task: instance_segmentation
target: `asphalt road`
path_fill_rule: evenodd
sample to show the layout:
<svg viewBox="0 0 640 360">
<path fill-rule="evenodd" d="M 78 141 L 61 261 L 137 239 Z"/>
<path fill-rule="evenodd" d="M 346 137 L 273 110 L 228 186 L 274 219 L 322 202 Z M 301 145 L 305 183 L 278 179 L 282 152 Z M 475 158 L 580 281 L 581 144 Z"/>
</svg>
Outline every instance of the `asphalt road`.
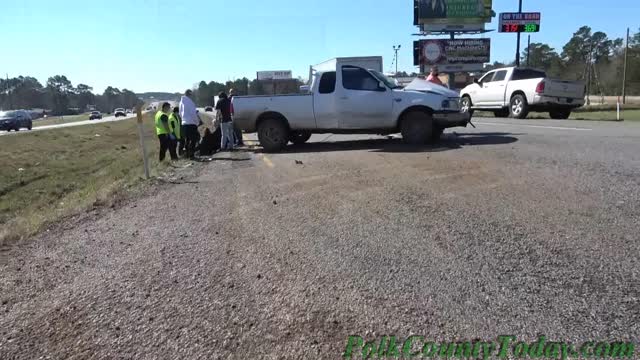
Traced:
<svg viewBox="0 0 640 360">
<path fill-rule="evenodd" d="M 407 147 L 398 140 L 372 136 L 313 136 L 312 142 L 274 155 L 251 150 L 217 155 L 213 161 L 190 166 L 140 199 L 74 218 L 1 255 L 6 259 L 0 267 L 0 358 L 146 358 L 339 359 L 350 335 L 359 335 L 369 342 L 387 334 L 405 338 L 415 333 L 433 341 L 495 340 L 502 334 L 532 343 L 541 334 L 551 341 L 629 341 L 640 342 L 640 207 L 640 128 L 637 124 L 566 121 L 528 121 L 476 119 L 477 128 L 448 130 L 439 146 Z"/>
<path fill-rule="evenodd" d="M 31 131 L 40 131 L 47 130 L 77 126 L 90 125 L 102 123 L 118 121 L 130 119 L 136 116 L 135 114 L 129 114 L 125 117 L 106 116 L 98 120 L 93 120 L 79 121 L 59 124 L 38 126 L 38 120 L 33 120 L 33 127 Z M 22 129 L 18 132 L 13 131 L 9 132 L 4 131 L 0 132 L 0 136 L 2 136 L 29 133 L 29 130 Z"/>
</svg>

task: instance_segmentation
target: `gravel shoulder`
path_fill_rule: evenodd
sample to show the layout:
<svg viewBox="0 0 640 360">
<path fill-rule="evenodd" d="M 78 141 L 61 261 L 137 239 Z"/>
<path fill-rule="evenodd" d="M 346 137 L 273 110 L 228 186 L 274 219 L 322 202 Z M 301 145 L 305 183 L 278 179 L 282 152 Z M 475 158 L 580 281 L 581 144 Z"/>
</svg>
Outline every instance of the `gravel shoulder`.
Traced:
<svg viewBox="0 0 640 360">
<path fill-rule="evenodd" d="M 239 153 L 202 165 L 190 181 L 159 186 L 155 192 L 94 217 L 79 217 L 12 250 L 0 268 L 0 358 L 215 358 L 264 359 L 339 358 L 350 334 L 373 340 L 378 336 L 420 334 L 431 340 L 451 341 L 481 339 L 493 342 L 499 335 L 512 334 L 528 342 L 543 334 L 556 341 L 620 340 L 640 342 L 640 249 L 637 232 L 640 221 L 640 172 L 636 132 L 622 131 L 599 138 L 597 134 L 547 132 L 537 128 L 484 127 L 448 133 L 441 146 L 420 149 L 408 148 L 395 140 L 318 136 L 316 142 L 281 154 Z"/>
</svg>

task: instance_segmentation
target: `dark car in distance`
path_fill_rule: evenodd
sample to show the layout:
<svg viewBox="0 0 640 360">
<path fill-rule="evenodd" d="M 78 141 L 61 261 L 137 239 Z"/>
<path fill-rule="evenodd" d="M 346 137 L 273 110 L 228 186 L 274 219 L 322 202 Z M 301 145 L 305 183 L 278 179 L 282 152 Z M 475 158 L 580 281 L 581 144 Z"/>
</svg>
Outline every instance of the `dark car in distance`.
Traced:
<svg viewBox="0 0 640 360">
<path fill-rule="evenodd" d="M 209 106 L 205 107 L 205 112 L 213 112 L 213 107 Z"/>
<path fill-rule="evenodd" d="M 10 130 L 19 131 L 22 127 L 30 130 L 32 129 L 32 120 L 31 116 L 28 111 L 22 110 L 12 110 L 10 111 L 0 111 L 0 130 L 12 131 Z"/>
<path fill-rule="evenodd" d="M 98 111 L 93 111 L 90 113 L 89 120 L 99 119 L 102 119 L 102 114 Z"/>
</svg>

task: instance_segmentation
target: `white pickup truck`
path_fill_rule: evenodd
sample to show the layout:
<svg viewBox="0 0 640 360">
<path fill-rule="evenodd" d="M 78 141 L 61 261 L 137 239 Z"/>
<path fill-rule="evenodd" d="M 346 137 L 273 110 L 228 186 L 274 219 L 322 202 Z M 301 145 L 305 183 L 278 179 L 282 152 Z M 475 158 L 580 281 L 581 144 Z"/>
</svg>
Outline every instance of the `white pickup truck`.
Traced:
<svg viewBox="0 0 640 360">
<path fill-rule="evenodd" d="M 378 71 L 338 63 L 333 69 L 325 68 L 313 71 L 311 85 L 307 94 L 268 96 L 237 96 L 233 98 L 235 124 L 246 132 L 257 132 L 260 143 L 265 151 L 272 152 L 284 148 L 289 141 L 295 144 L 305 143 L 315 133 L 335 133 L 350 134 L 357 133 L 388 134 L 401 132 L 404 141 L 413 144 L 424 143 L 438 139 L 445 128 L 468 125 L 471 115 L 460 113 L 459 94 L 444 87 L 429 83 L 403 89 Z"/>
<path fill-rule="evenodd" d="M 549 112 L 552 119 L 567 119 L 570 115 L 572 110 L 584 105 L 585 89 L 584 83 L 579 81 L 564 81 L 547 78 L 543 71 L 526 68 L 507 67 L 490 71 L 478 80 L 461 91 L 461 103 L 462 111 L 472 114 L 474 110 L 493 111 L 496 117 L 510 117 L 522 119 L 526 118 L 529 112 Z"/>
</svg>

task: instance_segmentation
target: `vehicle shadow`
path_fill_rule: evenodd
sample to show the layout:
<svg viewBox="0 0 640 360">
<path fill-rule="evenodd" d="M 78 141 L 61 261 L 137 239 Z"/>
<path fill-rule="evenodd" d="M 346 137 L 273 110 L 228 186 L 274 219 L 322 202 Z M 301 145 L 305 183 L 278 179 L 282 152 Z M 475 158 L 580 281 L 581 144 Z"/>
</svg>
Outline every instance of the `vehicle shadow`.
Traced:
<svg viewBox="0 0 640 360">
<path fill-rule="evenodd" d="M 289 145 L 281 153 L 305 153 L 368 150 L 372 152 L 403 153 L 440 152 L 459 149 L 465 146 L 494 145 L 500 145 L 513 143 L 519 140 L 515 137 L 520 134 L 494 132 L 492 133 L 470 133 L 466 134 L 456 133 L 446 133 L 437 143 L 425 145 L 411 145 L 403 143 L 401 138 L 388 138 L 357 140 L 350 140 L 330 142 L 312 142 L 299 145 Z"/>
</svg>

